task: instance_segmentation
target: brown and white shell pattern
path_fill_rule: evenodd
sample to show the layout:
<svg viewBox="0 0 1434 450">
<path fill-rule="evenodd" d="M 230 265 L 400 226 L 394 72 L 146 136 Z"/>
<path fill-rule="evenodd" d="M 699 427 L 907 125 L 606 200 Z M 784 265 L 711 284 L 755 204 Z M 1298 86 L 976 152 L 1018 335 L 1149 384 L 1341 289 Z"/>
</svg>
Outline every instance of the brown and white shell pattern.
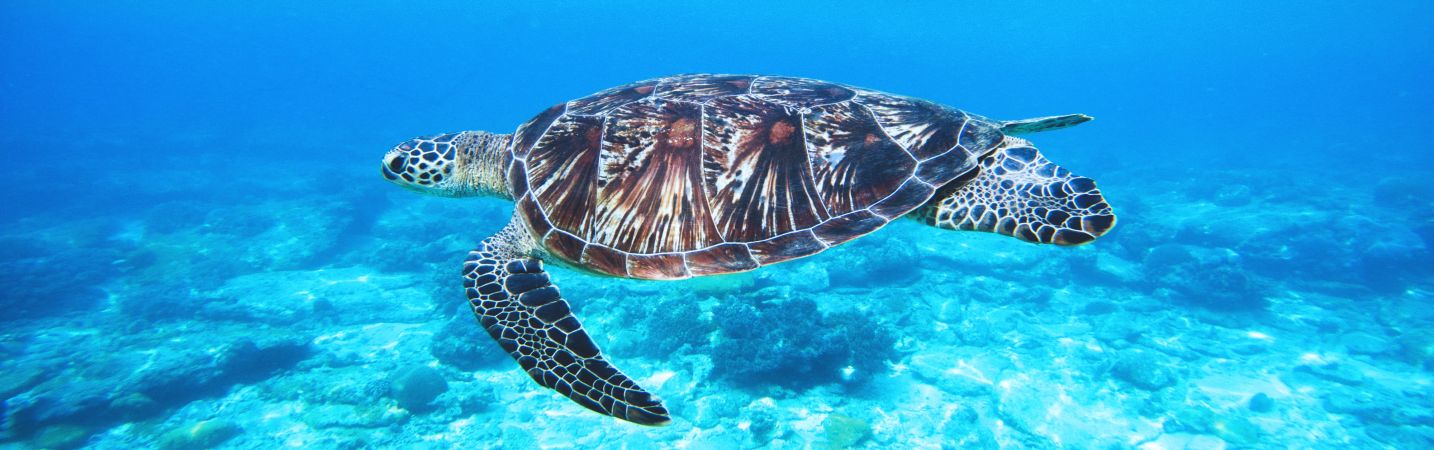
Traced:
<svg viewBox="0 0 1434 450">
<path fill-rule="evenodd" d="M 512 140 L 508 182 L 519 216 L 546 251 L 569 265 L 605 275 L 644 279 L 672 279 L 737 272 L 809 255 L 866 234 L 924 204 L 939 187 L 971 169 L 1004 139 L 998 123 L 932 102 L 814 80 L 773 76 L 696 74 L 668 77 L 633 83 L 553 106 L 520 127 Z"/>
</svg>

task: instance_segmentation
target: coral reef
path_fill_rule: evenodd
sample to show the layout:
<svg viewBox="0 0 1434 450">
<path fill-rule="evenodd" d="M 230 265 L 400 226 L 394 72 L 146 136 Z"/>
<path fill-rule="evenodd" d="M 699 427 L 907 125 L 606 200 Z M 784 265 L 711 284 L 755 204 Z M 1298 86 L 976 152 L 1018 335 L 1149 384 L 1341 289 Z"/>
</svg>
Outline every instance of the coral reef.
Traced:
<svg viewBox="0 0 1434 450">
<path fill-rule="evenodd" d="M 1000 448 L 991 431 L 980 424 L 980 414 L 971 407 L 961 407 L 952 414 L 942 427 L 942 434 L 943 440 L 940 445 L 943 450 L 966 449 L 995 450 Z"/>
<path fill-rule="evenodd" d="M 471 314 L 460 313 L 448 321 L 434 338 L 430 348 L 430 354 L 440 362 L 469 372 L 486 368 L 506 367 L 506 364 L 511 364 L 512 358 L 484 331 Z"/>
<path fill-rule="evenodd" d="M 642 354 L 656 358 L 664 358 L 685 346 L 708 350 L 708 335 L 716 329 L 711 320 L 703 320 L 703 313 L 693 297 L 682 297 L 663 301 L 652 307 L 641 321 L 647 330 L 647 338 L 642 340 L 641 344 L 633 347 Z"/>
<path fill-rule="evenodd" d="M 1137 387 L 1147 390 L 1157 390 L 1176 384 L 1177 377 L 1161 364 L 1160 359 L 1154 352 L 1133 349 L 1121 352 L 1111 370 L 1112 375 L 1118 379 L 1128 382 Z"/>
<path fill-rule="evenodd" d="M 635 381 L 662 397 L 674 414 L 672 428 L 635 428 L 591 413 L 532 383 L 469 315 L 455 273 L 466 250 L 505 224 L 512 204 L 495 200 L 460 202 L 403 196 L 362 173 L 325 162 L 326 170 L 243 175 L 223 160 L 193 162 L 204 170 L 161 170 L 144 177 L 97 177 L 98 188 L 64 189 L 65 212 L 0 220 L 0 322 L 0 447 L 7 448 L 475 448 L 754 448 L 1006 448 L 1271 449 L 1303 444 L 1373 448 L 1424 448 L 1434 441 L 1434 397 L 1427 388 L 1434 357 L 1434 217 L 1427 175 L 1394 172 L 1352 184 L 1333 174 L 1292 177 L 1250 170 L 1128 166 L 1101 180 L 1123 223 L 1097 242 L 1077 248 L 1025 245 L 995 234 L 943 232 L 906 220 L 818 255 L 741 274 L 673 282 L 646 282 L 585 276 L 553 266 L 553 276 L 604 353 Z M 116 191 L 107 205 L 92 203 L 102 188 Z"/>
<path fill-rule="evenodd" d="M 92 433 L 89 429 L 82 426 L 70 424 L 55 424 L 43 428 L 36 433 L 31 442 L 34 447 L 40 449 L 68 450 L 83 447 Z"/>
<path fill-rule="evenodd" d="M 167 337 L 142 334 L 114 342 L 90 336 L 45 349 L 52 360 L 30 359 L 31 366 L 19 372 L 32 374 L 15 395 L 5 398 L 6 428 L 22 431 L 47 424 L 78 421 L 83 423 L 147 419 L 169 407 L 187 404 L 195 400 L 223 395 L 231 386 L 261 380 L 292 367 L 310 354 L 308 338 L 276 330 L 257 332 L 213 326 L 209 334 L 192 336 L 187 340 L 177 340 Z M 76 352 L 74 348 L 87 348 L 92 345 L 110 352 Z M 157 337 L 160 343 L 142 339 Z"/>
<path fill-rule="evenodd" d="M 138 253 L 127 244 L 89 238 L 69 238 L 58 232 L 24 237 L 10 236 L 0 238 L 0 282 L 5 288 L 0 290 L 0 306 L 6 313 L 0 317 L 0 322 L 79 313 L 93 309 L 106 294 L 98 286 L 107 283 L 118 274 L 112 267 Z"/>
<path fill-rule="evenodd" d="M 389 379 L 390 388 L 388 394 L 397 401 L 398 405 L 411 411 L 416 411 L 424 408 L 441 394 L 449 390 L 448 383 L 438 371 L 425 365 L 415 365 L 403 368 L 394 373 Z"/>
<path fill-rule="evenodd" d="M 240 428 L 231 422 L 219 419 L 214 419 L 183 426 L 166 433 L 158 440 L 157 445 L 161 450 L 205 450 L 213 448 L 243 432 Z"/>
<path fill-rule="evenodd" d="M 852 448 L 871 435 L 871 427 L 866 421 L 838 414 L 831 414 L 823 421 L 822 426 L 826 440 L 827 448 L 834 450 L 840 450 Z"/>
<path fill-rule="evenodd" d="M 713 352 L 714 372 L 741 384 L 770 383 L 800 387 L 840 379 L 843 367 L 854 367 L 864 379 L 882 371 L 886 360 L 894 355 L 892 348 L 895 338 L 888 330 L 872 322 L 868 316 L 854 311 L 822 315 L 815 302 L 803 296 L 782 301 L 757 302 L 751 299 L 735 298 L 714 308 L 713 313 L 723 336 Z"/>
<path fill-rule="evenodd" d="M 827 266 L 827 271 L 833 284 L 851 286 L 876 286 L 897 285 L 911 282 L 921 277 L 919 253 L 915 246 L 903 239 L 873 237 L 853 242 L 833 250 L 835 261 Z"/>
</svg>

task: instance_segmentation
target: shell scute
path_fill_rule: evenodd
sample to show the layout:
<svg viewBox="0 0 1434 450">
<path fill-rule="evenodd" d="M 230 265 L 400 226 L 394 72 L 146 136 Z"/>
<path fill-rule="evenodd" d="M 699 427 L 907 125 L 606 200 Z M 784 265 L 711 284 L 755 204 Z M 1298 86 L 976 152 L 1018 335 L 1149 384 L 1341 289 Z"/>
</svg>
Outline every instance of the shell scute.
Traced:
<svg viewBox="0 0 1434 450">
<path fill-rule="evenodd" d="M 541 236 L 547 234 L 553 227 L 536 202 L 531 195 L 525 195 L 518 200 L 515 205 L 515 215 L 521 218 L 527 224 L 529 229 L 536 235 Z"/>
<path fill-rule="evenodd" d="M 568 110 L 569 114 L 594 115 L 602 115 L 624 105 L 649 96 L 653 93 L 661 79 L 653 79 L 633 83 L 608 89 L 579 99 L 568 102 Z"/>
<path fill-rule="evenodd" d="M 707 106 L 703 129 L 703 176 L 714 222 L 728 242 L 752 242 L 814 226 L 830 216 L 818 195 L 805 148 L 802 117 L 795 109 L 749 96 L 741 95 L 716 99 Z"/>
<path fill-rule="evenodd" d="M 558 117 L 562 116 L 566 109 L 566 102 L 549 108 L 520 126 L 515 133 L 511 149 L 515 158 L 522 159 L 526 157 L 533 146 L 537 144 L 547 131 L 549 127 Z"/>
<path fill-rule="evenodd" d="M 867 210 L 861 210 L 838 217 L 823 223 L 812 229 L 813 234 L 828 246 L 834 246 L 869 233 L 887 224 L 888 220 Z"/>
<path fill-rule="evenodd" d="M 555 227 L 579 237 L 585 237 L 591 232 L 591 213 L 596 203 L 598 177 L 595 168 L 598 163 L 600 144 L 603 132 L 603 120 L 599 117 L 566 115 L 554 123 L 549 131 L 533 149 L 527 162 L 527 177 L 536 199 L 546 213 L 549 220 Z"/>
<path fill-rule="evenodd" d="M 931 185 L 909 178 L 897 191 L 870 208 L 870 210 L 878 215 L 891 219 L 899 217 L 921 206 L 934 194 L 936 189 Z"/>
<path fill-rule="evenodd" d="M 582 253 L 587 243 L 570 234 L 557 230 L 552 230 L 542 239 L 541 243 L 551 254 L 560 258 L 570 264 L 580 264 L 582 259 Z"/>
<path fill-rule="evenodd" d="M 523 197 L 528 193 L 529 189 L 526 164 L 520 160 L 512 160 L 508 167 L 506 177 L 508 190 L 511 195 L 516 198 Z"/>
<path fill-rule="evenodd" d="M 746 245 L 740 244 L 722 244 L 705 249 L 684 254 L 684 259 L 691 274 L 695 276 L 740 272 L 757 268 L 759 264 L 752 256 Z"/>
<path fill-rule="evenodd" d="M 974 154 L 963 147 L 958 146 L 945 153 L 921 162 L 916 169 L 916 176 L 924 182 L 935 185 L 941 185 L 974 168 L 979 155 Z"/>
<path fill-rule="evenodd" d="M 692 75 L 657 85 L 655 96 L 659 98 L 700 103 L 706 102 L 715 98 L 746 93 L 755 77 L 748 75 Z"/>
<path fill-rule="evenodd" d="M 755 259 L 762 265 L 772 264 L 811 255 L 826 249 L 828 247 L 820 241 L 810 229 L 796 232 L 749 244 L 748 247 Z"/>
<path fill-rule="evenodd" d="M 600 146 L 601 159 L 596 165 L 598 198 L 593 207 L 592 232 L 585 236 L 589 241 L 627 252 L 645 254 L 695 250 L 723 242 L 710 219 L 707 197 L 702 180 L 702 151 L 700 140 L 701 106 L 691 103 L 656 100 L 646 100 L 625 105 L 612 111 L 607 119 L 607 132 Z"/>
<path fill-rule="evenodd" d="M 912 175 L 917 162 L 905 149 L 889 137 L 866 108 L 850 103 L 840 103 L 812 108 L 807 117 L 807 150 L 818 192 L 831 215 L 840 215 L 868 207 L 892 194 Z"/>
<path fill-rule="evenodd" d="M 583 251 L 580 262 L 584 267 L 609 275 L 621 277 L 627 277 L 627 254 L 604 246 L 588 244 Z"/>
<path fill-rule="evenodd" d="M 877 120 L 893 139 L 906 148 L 919 160 L 925 160 L 942 154 L 955 147 L 959 142 L 959 137 L 963 127 L 970 117 L 959 110 L 924 100 L 897 96 L 879 92 L 863 90 L 857 97 L 856 102 L 868 107 L 876 116 Z"/>
<path fill-rule="evenodd" d="M 986 155 L 995 150 L 1007 137 L 1001 132 L 999 123 L 977 116 L 972 115 L 972 119 L 963 128 L 959 138 L 960 145 L 978 157 Z"/>
<path fill-rule="evenodd" d="M 666 280 L 682 279 L 692 277 L 687 271 L 681 254 L 633 255 L 627 257 L 627 271 L 630 277 L 642 279 Z"/>
<path fill-rule="evenodd" d="M 756 79 L 751 87 L 751 93 L 762 98 L 798 107 L 805 107 L 842 102 L 853 98 L 857 94 L 854 90 L 838 84 L 800 78 L 773 76 L 764 76 Z"/>
</svg>

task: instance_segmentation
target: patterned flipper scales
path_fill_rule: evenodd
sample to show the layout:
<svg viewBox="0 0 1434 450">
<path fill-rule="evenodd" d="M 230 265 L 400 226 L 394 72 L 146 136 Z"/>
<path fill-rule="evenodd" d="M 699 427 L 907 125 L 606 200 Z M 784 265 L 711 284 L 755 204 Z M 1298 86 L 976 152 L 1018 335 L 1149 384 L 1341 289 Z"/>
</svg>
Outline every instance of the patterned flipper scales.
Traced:
<svg viewBox="0 0 1434 450">
<path fill-rule="evenodd" d="M 933 200 L 913 213 L 915 220 L 944 229 L 993 232 L 1015 237 L 1028 242 L 1072 246 L 1089 243 L 1112 228 L 1117 220 L 1092 179 L 1077 176 L 1047 160 L 1027 142 L 1019 138 L 1007 137 L 1001 149 L 982 159 L 973 179 L 966 183 L 953 182 L 954 191 L 939 190 Z"/>
<path fill-rule="evenodd" d="M 485 240 L 468 256 L 463 268 L 464 284 L 475 316 L 491 337 L 518 362 L 533 380 L 566 396 L 573 401 L 591 410 L 642 425 L 662 425 L 670 422 L 668 412 L 657 398 L 643 389 L 607 361 L 561 297 L 539 260 L 523 255 L 515 244 L 522 234 L 511 227 Z"/>
</svg>

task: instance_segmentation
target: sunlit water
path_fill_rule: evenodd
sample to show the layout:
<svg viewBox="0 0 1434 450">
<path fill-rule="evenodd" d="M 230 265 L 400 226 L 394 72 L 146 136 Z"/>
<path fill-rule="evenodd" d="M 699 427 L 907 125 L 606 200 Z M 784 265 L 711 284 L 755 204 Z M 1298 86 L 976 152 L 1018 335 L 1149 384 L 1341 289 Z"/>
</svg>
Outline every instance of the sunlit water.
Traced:
<svg viewBox="0 0 1434 450">
<path fill-rule="evenodd" d="M 527 2 L 503 5 L 462 2 L 286 2 L 186 3 L 9 1 L 0 9 L 0 374 L 0 448 L 605 448 L 609 449 L 850 448 L 1423 448 L 1434 444 L 1434 106 L 1434 6 L 1422 3 L 1209 2 L 1190 5 L 1022 2 Z M 665 283 L 601 279 L 556 269 L 553 276 L 607 357 L 666 401 L 674 424 L 646 429 L 592 413 L 534 383 L 485 335 L 466 310 L 457 274 L 463 254 L 507 223 L 512 205 L 493 199 L 459 200 L 419 197 L 382 181 L 378 161 L 392 145 L 418 135 L 471 129 L 505 133 L 550 105 L 630 81 L 693 72 L 776 74 L 821 79 L 923 98 L 1001 120 L 1084 112 L 1097 120 L 1071 129 L 1027 136 L 1054 162 L 1096 180 L 1121 219 L 1113 232 L 1082 248 L 1035 246 L 997 235 L 943 231 L 906 220 L 819 255 L 738 275 Z"/>
</svg>

